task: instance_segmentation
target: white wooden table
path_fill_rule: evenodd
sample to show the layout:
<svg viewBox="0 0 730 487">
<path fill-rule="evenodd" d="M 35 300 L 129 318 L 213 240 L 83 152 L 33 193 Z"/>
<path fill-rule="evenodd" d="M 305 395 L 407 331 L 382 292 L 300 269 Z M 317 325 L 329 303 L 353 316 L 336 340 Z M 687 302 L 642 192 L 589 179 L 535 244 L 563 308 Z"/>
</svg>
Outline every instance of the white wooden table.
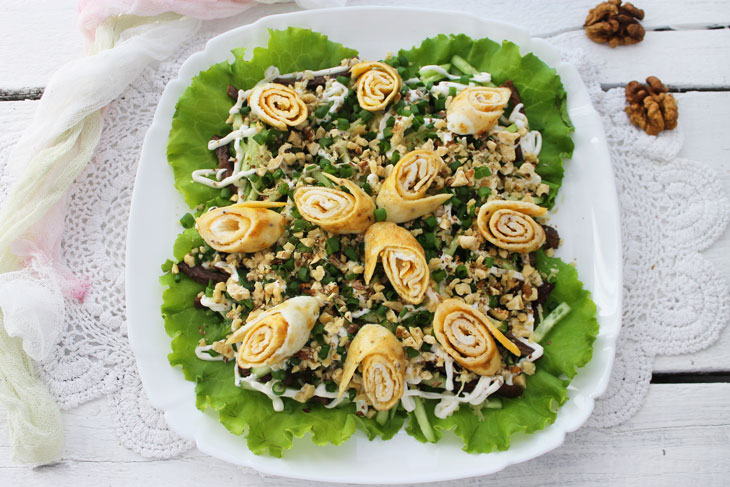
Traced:
<svg viewBox="0 0 730 487">
<path fill-rule="evenodd" d="M 482 485 L 508 482 L 515 485 L 730 485 L 730 329 L 711 348 L 693 355 L 657 358 L 649 394 L 641 411 L 627 423 L 610 430 L 581 430 L 568 436 L 562 447 L 534 461 L 508 468 L 499 474 L 449 485 Z M 706 162 L 716 170 L 724 185 L 730 191 L 730 4 L 725 0 L 635 0 L 646 12 L 646 38 L 639 46 L 613 49 L 588 42 L 580 27 L 594 0 L 559 2 L 497 0 L 482 5 L 482 15 L 524 26 L 537 36 L 560 34 L 606 63 L 602 81 L 605 88 L 620 86 L 631 80 L 656 75 L 675 91 L 679 104 L 679 127 L 686 137 L 681 156 Z M 193 481 L 207 485 L 305 485 L 298 481 L 260 476 L 250 470 L 229 465 L 192 450 L 172 460 L 150 460 L 121 447 L 114 430 L 112 413 L 105 397 L 64 413 L 66 448 L 60 463 L 33 470 L 10 463 L 5 414 L 0 411 L 0 485 L 77 486 L 122 485 L 191 485 Z M 44 85 L 60 65 L 83 54 L 82 41 L 75 27 L 76 6 L 73 0 L 2 0 L 0 19 L 0 132 L 19 132 L 29 123 Z M 704 254 L 724 274 L 730 277 L 730 231 Z M 254 20 L 266 14 L 294 10 L 294 5 L 257 6 L 245 16 L 228 22 L 232 26 Z M 476 5 L 475 1 L 452 2 L 456 11 Z M 402 1 L 403 5 L 418 5 L 416 1 Z"/>
</svg>

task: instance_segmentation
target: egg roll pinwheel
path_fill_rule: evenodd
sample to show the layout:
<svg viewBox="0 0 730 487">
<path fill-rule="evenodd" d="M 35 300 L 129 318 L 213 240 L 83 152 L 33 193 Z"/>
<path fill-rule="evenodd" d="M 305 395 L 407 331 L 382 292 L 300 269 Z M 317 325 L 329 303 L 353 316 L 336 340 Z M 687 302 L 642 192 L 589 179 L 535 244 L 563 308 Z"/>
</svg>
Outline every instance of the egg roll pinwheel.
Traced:
<svg viewBox="0 0 730 487">
<path fill-rule="evenodd" d="M 409 231 L 391 222 L 378 222 L 369 227 L 365 235 L 365 262 L 364 277 L 365 283 L 369 284 L 373 274 L 379 257 L 382 257 L 382 263 L 386 274 L 394 289 L 404 301 L 413 304 L 418 304 L 422 302 L 430 282 L 430 273 L 423 248 Z"/>
<path fill-rule="evenodd" d="M 495 125 L 502 114 L 505 106 L 508 102 L 511 92 L 509 88 L 469 87 L 460 92 L 451 102 L 447 110 L 447 128 L 454 133 L 461 135 L 473 135 L 483 133 Z"/>
<path fill-rule="evenodd" d="M 363 390 L 374 408 L 379 411 L 389 410 L 396 405 L 404 393 L 406 362 L 403 347 L 396 337 L 387 329 L 381 325 L 367 324 L 360 329 L 350 345 L 343 369 L 342 378 L 339 385 L 339 398 L 347 388 L 356 369 L 360 366 Z"/>
<path fill-rule="evenodd" d="M 384 109 L 390 103 L 397 100 L 402 83 L 402 81 L 397 71 L 392 67 L 384 63 L 376 62 L 361 62 L 351 67 L 351 79 L 356 80 L 357 92 L 357 98 L 360 106 L 365 110 L 373 112 Z"/>
<path fill-rule="evenodd" d="M 433 212 L 453 195 L 449 194 L 438 194 L 430 196 L 425 195 L 445 162 L 433 151 L 421 149 L 409 152 L 400 159 L 384 182 L 379 192 L 376 200 L 379 207 L 386 209 L 388 221 L 399 223 L 405 222 Z"/>
<path fill-rule="evenodd" d="M 499 331 L 484 314 L 474 307 L 467 305 L 462 299 L 448 299 L 439 304 L 434 315 L 433 328 L 436 338 L 445 351 L 458 363 L 471 371 L 480 375 L 492 375 L 501 367 L 501 355 L 496 345 L 495 338 L 512 353 L 519 356 L 521 351 Z"/>
<path fill-rule="evenodd" d="M 267 83 L 253 89 L 248 98 L 248 103 L 252 112 L 260 118 L 263 122 L 280 130 L 287 130 L 288 126 L 297 126 L 306 120 L 308 116 L 308 110 L 306 105 L 298 94 L 292 89 L 284 85 L 276 83 Z"/>
<path fill-rule="evenodd" d="M 541 225 L 531 217 L 536 216 L 542 216 L 547 213 L 547 209 L 531 203 L 515 201 L 494 200 L 486 203 L 481 207 L 477 217 L 477 225 L 480 232 L 489 242 L 500 248 L 514 252 L 527 253 L 537 250 L 545 243 L 546 237 L 544 230 Z"/>
<path fill-rule="evenodd" d="M 238 343 L 237 364 L 242 368 L 248 368 L 275 365 L 290 357 L 301 349 L 306 343 L 319 315 L 319 303 L 316 298 L 305 296 L 300 296 L 289 299 L 257 316 L 230 335 L 226 342 L 228 344 Z"/>
<path fill-rule="evenodd" d="M 370 196 L 357 185 L 351 181 L 334 177 L 326 173 L 322 173 L 337 184 L 343 186 L 348 189 L 349 193 L 339 189 L 323 187 L 300 187 L 295 191 L 294 200 L 298 210 L 304 219 L 332 233 L 341 234 L 363 233 L 374 221 L 375 204 Z"/>
<path fill-rule="evenodd" d="M 273 245 L 280 237 L 284 231 L 286 219 L 280 214 L 267 208 L 285 206 L 285 203 L 251 201 L 213 209 L 200 216 L 197 221 L 197 228 L 204 241 L 217 251 L 232 253 L 237 252 L 248 253 L 260 251 Z"/>
</svg>

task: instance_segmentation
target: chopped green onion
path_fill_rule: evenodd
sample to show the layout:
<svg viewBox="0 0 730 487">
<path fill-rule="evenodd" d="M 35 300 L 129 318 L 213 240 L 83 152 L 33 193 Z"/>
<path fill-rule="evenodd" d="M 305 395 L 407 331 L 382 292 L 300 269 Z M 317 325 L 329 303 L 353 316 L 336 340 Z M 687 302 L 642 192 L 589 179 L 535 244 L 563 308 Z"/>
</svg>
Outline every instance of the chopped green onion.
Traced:
<svg viewBox="0 0 730 487">
<path fill-rule="evenodd" d="M 298 277 L 299 281 L 303 282 L 307 282 L 309 279 L 309 269 L 305 267 L 301 267 L 298 271 Z"/>
<path fill-rule="evenodd" d="M 483 178 L 490 176 L 492 175 L 490 168 L 486 166 L 481 166 L 483 167 L 479 167 L 475 168 L 474 176 L 478 179 Z"/>
<path fill-rule="evenodd" d="M 323 105 L 319 107 L 315 110 L 315 116 L 320 119 L 324 118 L 328 113 L 332 105 L 332 103 L 331 102 L 326 105 Z"/>
<path fill-rule="evenodd" d="M 185 228 L 190 228 L 194 227 L 195 223 L 195 219 L 192 214 L 188 213 L 187 213 L 179 220 L 181 225 Z"/>
<path fill-rule="evenodd" d="M 347 119 L 343 118 L 341 118 L 337 120 L 337 128 L 341 131 L 345 131 L 349 129 L 350 127 L 350 123 Z"/>
<path fill-rule="evenodd" d="M 339 74 L 336 78 L 337 81 L 342 84 L 346 86 L 348 86 L 350 83 L 350 78 L 340 75 Z"/>
<path fill-rule="evenodd" d="M 344 178 L 346 179 L 352 177 L 354 174 L 354 168 L 348 164 L 344 165 L 343 165 L 338 168 L 338 174 L 340 178 Z"/>
<path fill-rule="evenodd" d="M 429 215 L 428 217 L 423 220 L 423 221 L 430 229 L 434 229 L 438 225 L 438 221 L 435 217 L 434 215 Z"/>
<path fill-rule="evenodd" d="M 363 121 L 367 123 L 368 122 L 373 118 L 373 113 L 363 109 L 359 112 L 359 116 Z"/>
<path fill-rule="evenodd" d="M 509 126 L 505 128 L 506 133 L 507 132 L 511 132 L 512 133 L 517 132 L 518 129 L 516 123 L 515 125 L 514 123 Z"/>
<path fill-rule="evenodd" d="M 457 249 L 459 245 L 459 240 L 458 238 L 454 238 L 448 248 L 444 250 L 444 253 L 453 256 Z"/>
<path fill-rule="evenodd" d="M 405 349 L 409 358 L 413 358 L 418 356 L 419 355 L 419 351 L 411 347 L 405 347 Z"/>
<path fill-rule="evenodd" d="M 379 222 L 385 221 L 387 218 L 387 210 L 384 208 L 377 208 L 374 212 L 374 216 L 376 221 Z"/>
<path fill-rule="evenodd" d="M 477 189 L 478 196 L 482 199 L 486 199 L 491 193 L 491 189 L 488 187 L 481 187 Z"/>
<path fill-rule="evenodd" d="M 178 283 L 182 280 L 182 275 L 178 273 L 174 275 L 174 280 L 177 284 Z"/>
<path fill-rule="evenodd" d="M 326 248 L 326 252 L 328 256 L 340 250 L 340 246 L 339 239 L 335 237 L 332 238 L 328 239 L 327 239 L 325 244 Z"/>
<path fill-rule="evenodd" d="M 232 192 L 230 188 L 229 187 L 225 187 L 223 188 L 222 188 L 220 196 L 227 199 L 231 197 L 232 196 Z"/>
<path fill-rule="evenodd" d="M 354 261 L 358 261 L 359 257 L 356 251 L 353 247 L 347 247 L 344 249 L 344 253 L 347 258 Z"/>
<path fill-rule="evenodd" d="M 462 279 L 466 278 L 468 275 L 468 270 L 466 266 L 459 264 L 456 269 L 456 276 Z"/>
<path fill-rule="evenodd" d="M 286 390 L 286 387 L 282 382 L 278 381 L 272 385 L 272 391 L 275 395 L 280 396 L 284 394 Z"/>
<path fill-rule="evenodd" d="M 318 354 L 319 358 L 323 360 L 328 356 L 331 347 L 330 345 L 325 343 L 326 344 L 322 344 L 320 350 Z"/>
<path fill-rule="evenodd" d="M 401 156 L 399 151 L 394 151 L 391 157 L 391 161 L 394 165 L 395 164 L 400 160 Z"/>
<path fill-rule="evenodd" d="M 286 377 L 286 370 L 284 369 L 275 369 L 277 370 L 272 370 L 271 374 L 273 379 L 278 380 L 284 380 Z"/>
<path fill-rule="evenodd" d="M 434 280 L 434 281 L 438 283 L 442 281 L 446 276 L 447 274 L 445 270 L 441 269 L 438 269 L 431 272 L 431 276 Z"/>
<path fill-rule="evenodd" d="M 450 87 L 449 88 L 449 96 L 456 96 L 457 92 L 457 91 L 456 87 L 452 86 Z"/>
<path fill-rule="evenodd" d="M 570 306 L 566 303 L 562 302 L 549 314 L 542 321 L 535 330 L 535 339 L 538 343 L 544 339 L 545 337 L 559 321 L 563 319 L 571 310 Z"/>
<path fill-rule="evenodd" d="M 346 304 L 347 309 L 351 311 L 354 311 L 360 308 L 360 303 L 358 299 L 353 297 L 354 298 L 351 298 L 347 299 Z"/>
</svg>

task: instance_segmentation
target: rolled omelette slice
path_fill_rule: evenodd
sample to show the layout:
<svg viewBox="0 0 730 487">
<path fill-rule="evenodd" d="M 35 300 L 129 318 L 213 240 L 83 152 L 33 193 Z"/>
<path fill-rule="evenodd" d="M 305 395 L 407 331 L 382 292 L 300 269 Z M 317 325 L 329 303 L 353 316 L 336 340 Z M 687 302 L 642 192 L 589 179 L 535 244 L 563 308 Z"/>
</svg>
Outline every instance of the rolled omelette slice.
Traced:
<svg viewBox="0 0 730 487">
<path fill-rule="evenodd" d="M 452 194 L 439 194 L 431 196 L 426 196 L 427 192 L 444 163 L 442 159 L 434 151 L 421 149 L 409 152 L 400 159 L 384 182 L 377 196 L 377 205 L 387 210 L 387 220 L 397 223 L 405 222 L 433 212 L 446 201 L 451 198 Z"/>
<path fill-rule="evenodd" d="M 280 214 L 267 208 L 286 206 L 285 203 L 251 201 L 213 209 L 200 216 L 197 220 L 197 229 L 206 243 L 216 250 L 230 253 L 237 252 L 248 253 L 260 251 L 273 245 L 284 232 L 286 219 Z"/>
<path fill-rule="evenodd" d="M 243 368 L 248 368 L 275 365 L 290 357 L 301 349 L 306 343 L 319 315 L 319 302 L 316 298 L 305 296 L 298 296 L 290 299 L 266 311 L 234 332 L 227 340 L 227 344 L 238 343 L 237 364 Z"/>
<path fill-rule="evenodd" d="M 395 69 L 387 64 L 379 62 L 361 62 L 351 67 L 351 79 L 356 80 L 357 94 L 357 98 L 360 106 L 365 110 L 372 112 L 382 110 L 390 103 L 396 100 L 399 95 L 399 91 L 402 85 L 401 77 Z"/>
<path fill-rule="evenodd" d="M 463 300 L 452 298 L 444 301 L 439 304 L 434 315 L 433 328 L 436 338 L 445 351 L 458 363 L 471 371 L 480 375 L 493 375 L 499 370 L 501 363 L 501 356 L 495 342 L 495 337 L 513 353 L 517 356 L 521 355 L 519 349 L 502 335 L 484 314 L 474 307 L 467 305 Z"/>
<path fill-rule="evenodd" d="M 343 186 L 348 189 L 349 193 L 339 189 L 323 187 L 300 187 L 295 191 L 294 200 L 298 210 L 304 219 L 313 223 L 325 230 L 337 234 L 344 234 L 363 233 L 374 221 L 375 204 L 370 196 L 352 181 L 338 178 L 326 173 L 322 173 L 337 184 Z"/>
<path fill-rule="evenodd" d="M 365 262 L 364 277 L 365 283 L 369 284 L 377 264 L 378 258 L 382 256 L 382 263 L 387 276 L 393 287 L 402 299 L 411 304 L 418 304 L 423 301 L 430 282 L 430 273 L 423 248 L 409 231 L 391 222 L 378 222 L 369 227 L 365 235 Z"/>
<path fill-rule="evenodd" d="M 276 83 L 266 83 L 254 89 L 248 97 L 248 103 L 252 112 L 258 116 L 263 122 L 280 130 L 287 130 L 289 126 L 297 126 L 306 120 L 308 116 L 308 110 L 306 105 L 298 94 L 292 89 L 284 85 Z"/>
<path fill-rule="evenodd" d="M 482 133 L 493 127 L 497 122 L 509 100 L 511 92 L 509 88 L 471 87 L 465 89 L 453 98 L 447 110 L 447 129 L 459 135 L 474 135 Z"/>
<path fill-rule="evenodd" d="M 545 243 L 546 237 L 544 230 L 540 224 L 534 220 L 533 216 L 544 216 L 548 210 L 532 203 L 515 201 L 493 200 L 482 205 L 477 216 L 477 225 L 480 232 L 488 241 L 500 248 L 515 252 L 524 253 L 532 252 L 540 248 Z"/>
<path fill-rule="evenodd" d="M 360 329 L 350 345 L 343 369 L 342 378 L 339 385 L 339 398 L 344 393 L 350 382 L 356 369 L 360 366 L 363 389 L 374 408 L 379 411 L 388 410 L 395 406 L 402 396 L 404 391 L 406 364 L 404 349 L 396 337 L 387 329 L 381 325 L 367 324 Z"/>
</svg>

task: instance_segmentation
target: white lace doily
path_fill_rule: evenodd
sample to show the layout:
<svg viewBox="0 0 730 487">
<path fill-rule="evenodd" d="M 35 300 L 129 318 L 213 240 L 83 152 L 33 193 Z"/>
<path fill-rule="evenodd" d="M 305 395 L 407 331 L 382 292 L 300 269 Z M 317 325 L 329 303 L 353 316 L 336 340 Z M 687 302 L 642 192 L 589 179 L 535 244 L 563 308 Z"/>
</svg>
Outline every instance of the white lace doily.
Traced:
<svg viewBox="0 0 730 487">
<path fill-rule="evenodd" d="M 600 91 L 595 67 L 573 52 L 568 58 L 577 65 L 590 91 L 594 104 L 602 115 L 617 179 L 622 215 L 624 261 L 624 320 L 609 390 L 597 403 L 589 425 L 607 427 L 624 422 L 640 408 L 648 388 L 655 354 L 690 353 L 708 346 L 717 339 L 730 307 L 726 283 L 699 253 L 719 238 L 728 220 L 727 200 L 712 171 L 701 163 L 676 159 L 683 138 L 677 130 L 652 137 L 633 129 L 623 111 L 623 90 Z M 188 43 L 174 58 L 148 70 L 106 111 L 104 133 L 93 160 L 74 187 L 69 202 L 63 251 L 69 267 L 92 284 L 84 302 L 67 301 L 68 326 L 53 356 L 41 365 L 51 391 L 66 410 L 102 395 L 109 396 L 122 444 L 145 456 L 169 458 L 193 446 L 169 430 L 161 413 L 151 407 L 144 395 L 126 335 L 124 292 L 124 267 L 126 228 L 135 172 L 145 133 L 166 83 L 177 75 L 180 64 L 192 53 L 202 48 L 205 38 L 199 37 Z"/>
</svg>

